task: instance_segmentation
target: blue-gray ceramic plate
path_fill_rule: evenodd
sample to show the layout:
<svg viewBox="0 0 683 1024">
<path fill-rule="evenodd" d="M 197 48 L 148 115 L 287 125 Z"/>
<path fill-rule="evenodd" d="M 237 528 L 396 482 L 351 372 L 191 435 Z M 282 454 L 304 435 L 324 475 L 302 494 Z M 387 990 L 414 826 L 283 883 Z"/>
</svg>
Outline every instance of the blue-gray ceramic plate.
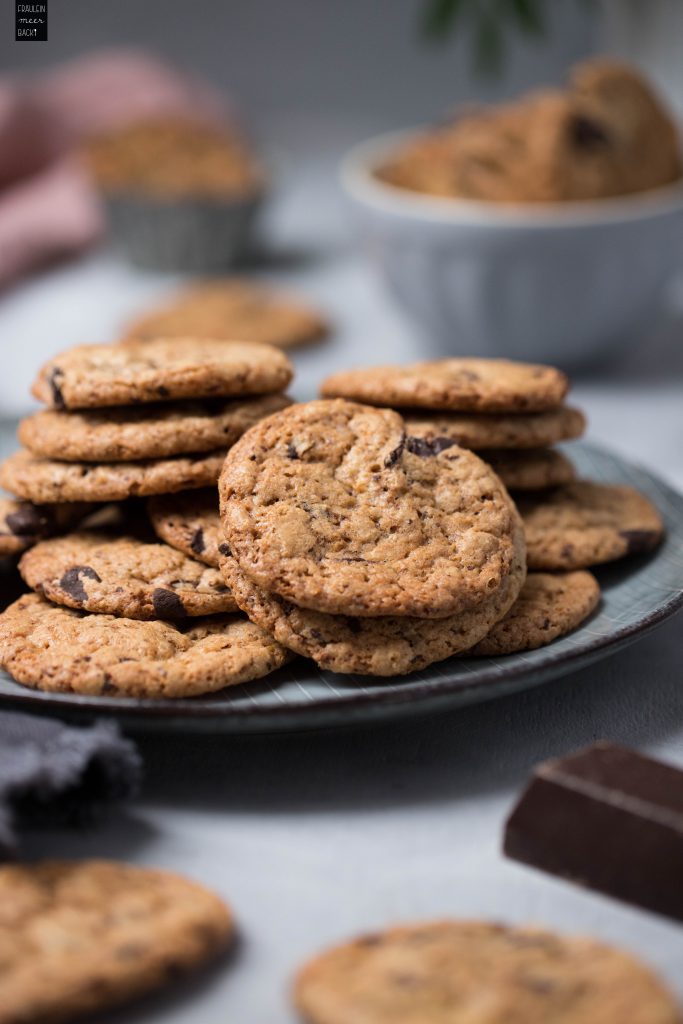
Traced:
<svg viewBox="0 0 683 1024">
<path fill-rule="evenodd" d="M 261 682 L 242 685 L 210 697 L 171 701 L 81 697 L 76 695 L 42 693 L 21 687 L 0 671 L 0 706 L 42 711 L 65 716 L 114 716 L 130 726 L 179 728 L 187 731 L 212 730 L 234 732 L 314 729 L 462 706 L 536 686 L 610 655 L 650 631 L 683 606 L 683 497 L 652 475 L 599 448 L 579 442 L 568 449 L 581 475 L 603 481 L 631 484 L 650 497 L 664 516 L 667 530 L 666 540 L 653 554 L 618 562 L 597 571 L 603 590 L 602 603 L 594 615 L 575 632 L 540 650 L 498 658 L 453 658 L 407 677 L 391 679 L 338 675 L 318 670 L 312 662 L 299 658 Z"/>
</svg>

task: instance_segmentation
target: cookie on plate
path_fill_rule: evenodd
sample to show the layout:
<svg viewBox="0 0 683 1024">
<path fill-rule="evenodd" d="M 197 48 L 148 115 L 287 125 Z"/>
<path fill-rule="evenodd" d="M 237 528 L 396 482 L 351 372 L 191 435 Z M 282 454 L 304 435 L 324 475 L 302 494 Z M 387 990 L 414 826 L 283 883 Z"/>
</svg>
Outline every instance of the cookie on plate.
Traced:
<svg viewBox="0 0 683 1024">
<path fill-rule="evenodd" d="M 17 682 L 38 690 L 98 696 L 152 698 L 183 698 L 215 692 L 223 688 L 266 676 L 285 663 L 290 654 L 269 635 L 240 615 L 220 615 L 188 621 L 182 628 L 165 621 L 145 621 L 80 612 L 48 603 L 36 593 L 22 596 L 0 615 L 0 663 Z"/>
<path fill-rule="evenodd" d="M 0 557 L 21 553 L 43 538 L 65 531 L 74 526 L 94 509 L 94 505 L 90 503 L 77 503 L 39 506 L 29 502 L 0 497 Z"/>
<path fill-rule="evenodd" d="M 56 356 L 42 367 L 32 387 L 33 396 L 54 409 L 75 409 L 154 402 L 171 399 L 225 397 L 239 397 L 283 391 L 290 382 L 293 374 L 291 365 L 282 352 L 270 346 L 194 338 L 176 338 L 126 344 L 86 345 L 75 347 Z"/>
<path fill-rule="evenodd" d="M 24 450 L 17 451 L 0 465 L 0 485 L 20 497 L 38 504 L 69 502 L 109 502 L 204 487 L 217 482 L 225 456 L 225 449 L 213 452 L 161 459 L 142 460 L 135 462 L 105 463 L 99 464 L 61 461 L 37 457 Z"/>
<path fill-rule="evenodd" d="M 545 412 L 510 414 L 483 413 L 429 412 L 420 409 L 400 410 L 405 420 L 407 431 L 412 435 L 431 439 L 442 437 L 453 441 L 461 446 L 475 450 L 492 449 L 538 449 L 583 436 L 587 421 L 581 410 L 563 405 Z"/>
<path fill-rule="evenodd" d="M 228 949 L 235 935 L 231 911 L 217 895 L 183 877 L 154 869 L 107 861 L 85 860 L 69 862 L 51 861 L 23 865 L 13 864 L 0 866 L 0 962 L 2 966 L 2 998 L 0 1002 L 0 1024 L 49 1024 L 87 1016 L 166 986 L 172 979 L 197 969 Z"/>
<path fill-rule="evenodd" d="M 547 645 L 554 640 L 575 630 L 596 608 L 600 599 L 600 587 L 594 576 L 586 570 L 554 574 L 533 572 L 528 575 L 518 598 L 508 612 L 468 654 L 496 656 L 536 649 Z"/>
<path fill-rule="evenodd" d="M 491 466 L 509 490 L 539 490 L 568 483 L 576 478 L 576 472 L 572 463 L 562 452 L 554 449 L 508 450 L 489 450 L 479 453 L 481 458 Z"/>
<path fill-rule="evenodd" d="M 60 460 L 82 462 L 115 462 L 162 458 L 229 447 L 248 429 L 261 419 L 287 406 L 291 400 L 280 394 L 240 399 L 172 402 L 69 412 L 51 409 L 39 412 L 21 421 L 17 432 L 19 440 L 33 455 Z"/>
<path fill-rule="evenodd" d="M 42 541 L 24 554 L 19 564 L 19 571 L 28 585 L 54 603 L 73 608 L 136 619 L 179 619 L 235 611 L 237 607 L 219 572 L 162 543 L 149 543 L 132 536 L 113 536 L 107 532 L 83 530 L 60 538 Z"/>
<path fill-rule="evenodd" d="M 546 411 L 558 407 L 567 393 L 569 383 L 565 374 L 552 367 L 498 359 L 452 358 L 403 366 L 392 365 L 338 372 L 326 378 L 320 391 L 325 398 L 340 397 L 381 406 L 423 408 L 488 413 L 525 413 Z"/>
<path fill-rule="evenodd" d="M 631 487 L 580 480 L 547 492 L 519 497 L 518 503 L 525 527 L 529 568 L 541 570 L 570 570 L 584 568 L 621 558 L 627 555 L 648 552 L 658 545 L 664 532 L 661 516 L 649 499 Z"/>
<path fill-rule="evenodd" d="M 250 618 L 288 648 L 315 661 L 320 668 L 338 673 L 389 676 L 405 675 L 469 649 L 489 631 L 509 610 L 519 595 L 526 573 L 523 538 L 520 531 L 517 538 L 517 551 L 512 569 L 501 586 L 489 600 L 473 609 L 442 619 L 423 619 L 407 617 L 361 618 L 327 614 L 298 607 L 285 599 L 257 587 L 227 553 L 221 553 L 221 570 L 239 606 Z"/>
<path fill-rule="evenodd" d="M 152 498 L 148 504 L 148 515 L 154 530 L 159 537 L 174 548 L 213 567 L 219 567 L 219 546 L 223 540 L 218 505 L 218 496 L 215 488 L 208 489 Z"/>
<path fill-rule="evenodd" d="M 146 340 L 157 337 L 203 337 L 271 344 L 281 348 L 295 347 L 320 340 L 328 333 L 328 325 L 316 311 L 299 300 L 279 294 L 264 286 L 243 280 L 228 278 L 206 282 L 183 291 L 163 305 L 141 316 L 128 327 L 126 339 Z"/>
<path fill-rule="evenodd" d="M 445 921 L 397 927 L 363 937 L 318 955 L 299 972 L 294 987 L 294 1004 L 309 1024 L 348 1024 L 352 1021 L 367 1024 L 509 1024 L 625 1024 L 679 1024 L 680 1016 L 676 1001 L 655 974 L 630 955 L 588 938 L 566 937 L 530 928 L 514 928 L 474 921 Z"/>
<path fill-rule="evenodd" d="M 402 419 L 395 412 L 343 401 L 320 401 L 292 406 L 256 425 L 228 451 L 219 484 L 224 537 L 240 567 L 257 585 L 300 606 L 329 613 L 356 616 L 405 615 L 441 619 L 472 608 L 489 599 L 502 586 L 513 565 L 518 525 L 517 510 L 495 474 L 473 452 L 453 446 L 439 451 L 423 440 L 407 437 Z"/>
</svg>

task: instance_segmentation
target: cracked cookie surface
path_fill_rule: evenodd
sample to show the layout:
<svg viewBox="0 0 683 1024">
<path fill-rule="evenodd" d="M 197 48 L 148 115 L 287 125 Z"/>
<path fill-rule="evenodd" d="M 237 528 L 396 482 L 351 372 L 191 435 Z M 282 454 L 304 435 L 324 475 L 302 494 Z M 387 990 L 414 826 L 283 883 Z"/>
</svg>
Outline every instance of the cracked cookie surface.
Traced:
<svg viewBox="0 0 683 1024">
<path fill-rule="evenodd" d="M 452 444 L 444 449 L 405 435 L 403 420 L 394 412 L 337 400 L 295 405 L 256 425 L 228 452 L 219 483 L 224 538 L 240 567 L 257 585 L 306 608 L 332 613 L 363 616 L 409 615 L 425 618 L 442 618 L 472 608 L 495 594 L 511 571 L 518 520 L 515 507 L 494 472 L 473 453 Z"/>
<path fill-rule="evenodd" d="M 149 543 L 134 537 L 115 537 L 105 532 L 81 531 L 60 538 L 42 541 L 22 556 L 18 569 L 27 585 L 54 603 L 73 608 L 137 619 L 158 619 L 181 620 L 188 616 L 198 616 L 235 611 L 237 607 L 219 572 L 162 543 Z"/>
<path fill-rule="evenodd" d="M 171 299 L 165 304 L 144 314 L 131 323 L 126 333 L 126 339 L 144 340 L 159 337 L 170 338 L 188 336 L 271 344 L 281 348 L 291 348 L 321 340 L 328 332 L 328 324 L 314 309 L 300 301 L 262 286 L 237 279 L 226 279 L 206 282 L 186 290 Z"/>
<path fill-rule="evenodd" d="M 17 451 L 0 465 L 0 484 L 13 493 L 34 503 L 77 502 L 109 502 L 204 487 L 217 481 L 225 456 L 225 449 L 216 452 L 134 462 L 102 463 L 65 462 L 38 457 L 24 450 Z"/>
<path fill-rule="evenodd" d="M 177 698 L 197 696 L 262 677 L 282 666 L 290 656 L 284 647 L 242 615 L 220 615 L 190 620 L 180 628 L 166 621 L 145 621 L 81 612 L 51 604 L 35 593 L 19 598 L 0 615 L 0 663 L 17 682 L 37 690 L 98 696 L 149 698 Z"/>
<path fill-rule="evenodd" d="M 584 568 L 652 550 L 660 541 L 664 532 L 661 516 L 650 500 L 632 487 L 580 480 L 546 492 L 518 497 L 518 506 L 523 519 L 527 542 L 528 565 L 530 569 L 549 570 L 570 570 Z"/>
<path fill-rule="evenodd" d="M 432 410 L 449 410 L 506 413 L 538 412 L 556 408 L 561 404 L 569 385 L 566 375 L 553 367 L 496 359 L 452 358 L 403 366 L 391 365 L 343 371 L 327 377 L 320 390 L 324 397 L 340 397 L 381 406 L 428 408 Z"/>
<path fill-rule="evenodd" d="M 155 402 L 168 399 L 230 397 L 272 393 L 284 390 L 292 379 L 292 366 L 281 351 L 270 346 L 205 339 L 178 338 L 121 344 L 85 345 L 70 349 L 54 357 L 41 368 L 32 388 L 33 396 L 54 409 L 73 409 Z"/>
<path fill-rule="evenodd" d="M 294 985 L 294 1002 L 309 1024 L 348 1024 L 351 1020 L 371 1024 L 497 1024 L 599 1024 L 678 1024 L 680 1019 L 675 1000 L 655 974 L 630 955 L 588 938 L 562 936 L 532 928 L 515 928 L 473 921 L 443 921 L 398 927 L 364 936 L 318 955 L 300 970 Z"/>
<path fill-rule="evenodd" d="M 554 640 L 573 631 L 596 609 L 600 599 L 600 587 L 594 576 L 586 570 L 554 574 L 535 572 L 528 575 L 517 600 L 507 613 L 468 654 L 495 656 L 536 649 L 545 646 Z"/>
<path fill-rule="evenodd" d="M 512 569 L 502 586 L 492 598 L 475 609 L 442 619 L 423 619 L 407 617 L 361 618 L 327 614 L 298 607 L 278 596 L 259 589 L 240 569 L 232 556 L 221 555 L 221 570 L 238 604 L 250 618 L 290 649 L 313 660 L 323 669 L 339 673 L 354 673 L 381 676 L 405 675 L 467 650 L 480 640 L 510 608 L 519 594 L 525 575 L 524 547 L 520 531 L 518 549 Z"/>
<path fill-rule="evenodd" d="M 174 548 L 213 567 L 219 567 L 219 546 L 223 540 L 218 505 L 218 496 L 216 488 L 203 490 L 153 498 L 148 503 L 148 513 L 152 526 L 159 537 Z"/>
<path fill-rule="evenodd" d="M 17 438 L 35 455 L 60 460 L 94 462 L 115 462 L 168 457 L 229 447 L 248 429 L 261 419 L 287 406 L 291 400 L 280 394 L 248 399 L 172 402 L 157 404 L 68 412 L 56 410 L 44 410 L 20 422 Z"/>
<path fill-rule="evenodd" d="M 168 872 L 108 861 L 85 860 L 72 862 L 50 861 L 22 865 L 14 864 L 0 866 L 0 972 L 2 977 L 1 1024 L 49 1024 L 88 1015 L 168 985 L 173 977 L 195 970 L 228 948 L 235 934 L 231 911 L 218 896 L 198 884 Z"/>
</svg>

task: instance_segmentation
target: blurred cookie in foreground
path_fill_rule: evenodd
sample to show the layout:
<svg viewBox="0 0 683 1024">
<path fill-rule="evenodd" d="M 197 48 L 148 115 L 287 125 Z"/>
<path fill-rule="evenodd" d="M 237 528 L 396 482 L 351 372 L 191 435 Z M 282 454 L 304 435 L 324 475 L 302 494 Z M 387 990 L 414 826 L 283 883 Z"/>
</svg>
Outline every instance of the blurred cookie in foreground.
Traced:
<svg viewBox="0 0 683 1024">
<path fill-rule="evenodd" d="M 535 649 L 546 646 L 554 640 L 575 630 L 596 608 L 600 600 L 600 587 L 594 576 L 585 570 L 566 573 L 529 573 L 518 598 L 510 610 L 467 655 L 497 656 Z"/>
<path fill-rule="evenodd" d="M 283 348 L 297 347 L 321 340 L 329 333 L 328 323 L 317 311 L 300 300 L 272 290 L 266 286 L 244 280 L 227 278 L 222 280 L 208 281 L 181 292 L 164 304 L 145 313 L 130 324 L 126 331 L 126 338 L 142 340 L 158 337 L 170 338 L 188 336 L 205 337 L 235 341 L 264 342 Z"/>
<path fill-rule="evenodd" d="M 215 487 L 153 498 L 148 502 L 148 513 L 153 529 L 159 537 L 172 547 L 212 567 L 219 567 L 219 546 L 223 541 L 218 504 L 218 495 Z"/>
<path fill-rule="evenodd" d="M 45 1024 L 76 1020 L 140 997 L 202 967 L 226 951 L 234 940 L 235 927 L 230 910 L 217 895 L 183 877 L 154 869 L 107 861 L 87 860 L 68 862 L 49 861 L 0 867 L 0 962 L 2 966 L 2 998 L 0 1002 L 0 1024 Z"/>
<path fill-rule="evenodd" d="M 81 612 L 53 605 L 36 594 L 28 594 L 11 604 L 0 616 L 0 664 L 18 683 L 42 691 L 96 696 L 165 699 L 197 696 L 266 676 L 284 664 L 290 656 L 286 649 L 242 615 L 218 615 L 190 620 L 181 626 L 164 621 L 148 621 Z"/>
<path fill-rule="evenodd" d="M 105 200 L 114 237 L 134 262 L 152 268 L 203 273 L 219 272 L 243 260 L 250 247 L 255 218 L 266 187 L 264 170 L 244 137 L 228 124 L 219 127 L 196 120 L 168 118 L 134 122 L 91 140 L 84 153 L 85 164 Z"/>
<path fill-rule="evenodd" d="M 479 921 L 444 921 L 403 926 L 370 934 L 322 953 L 310 961 L 298 974 L 293 991 L 295 1006 L 308 1024 L 389 1024 L 510 1024 L 513 1020 L 529 1024 L 646 1024 L 680 1024 L 679 1006 L 658 976 L 632 956 L 589 938 L 565 936 L 528 927 L 514 928 Z"/>
<path fill-rule="evenodd" d="M 664 536 L 664 526 L 660 515 L 650 500 L 632 487 L 579 480 L 558 488 L 530 495 L 518 495 L 517 504 L 523 520 L 527 543 L 527 555 L 529 570 L 569 570 L 585 568 L 654 549 Z"/>
<path fill-rule="evenodd" d="M 566 89 L 546 89 L 528 94 L 511 103 L 473 109 L 408 141 L 375 173 L 382 181 L 400 188 L 436 196 L 519 204 L 598 199 L 635 193 L 664 186 L 680 179 L 683 169 L 675 124 L 656 93 L 634 67 L 601 57 L 576 66 Z"/>
</svg>

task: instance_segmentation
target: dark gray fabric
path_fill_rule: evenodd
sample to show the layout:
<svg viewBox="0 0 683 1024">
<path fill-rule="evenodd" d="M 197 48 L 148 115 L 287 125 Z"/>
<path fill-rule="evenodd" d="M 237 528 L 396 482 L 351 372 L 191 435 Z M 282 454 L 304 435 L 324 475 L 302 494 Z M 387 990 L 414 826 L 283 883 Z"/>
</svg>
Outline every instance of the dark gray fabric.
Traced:
<svg viewBox="0 0 683 1024">
<path fill-rule="evenodd" d="M 0 714 L 0 857 L 13 857 L 17 847 L 16 830 L 25 825 L 31 827 L 46 823 L 87 821 L 105 804 L 126 799 L 135 793 L 141 774 L 141 760 L 134 744 L 121 736 L 116 726 L 105 721 L 86 727 L 70 726 L 53 719 L 6 712 Z"/>
</svg>

